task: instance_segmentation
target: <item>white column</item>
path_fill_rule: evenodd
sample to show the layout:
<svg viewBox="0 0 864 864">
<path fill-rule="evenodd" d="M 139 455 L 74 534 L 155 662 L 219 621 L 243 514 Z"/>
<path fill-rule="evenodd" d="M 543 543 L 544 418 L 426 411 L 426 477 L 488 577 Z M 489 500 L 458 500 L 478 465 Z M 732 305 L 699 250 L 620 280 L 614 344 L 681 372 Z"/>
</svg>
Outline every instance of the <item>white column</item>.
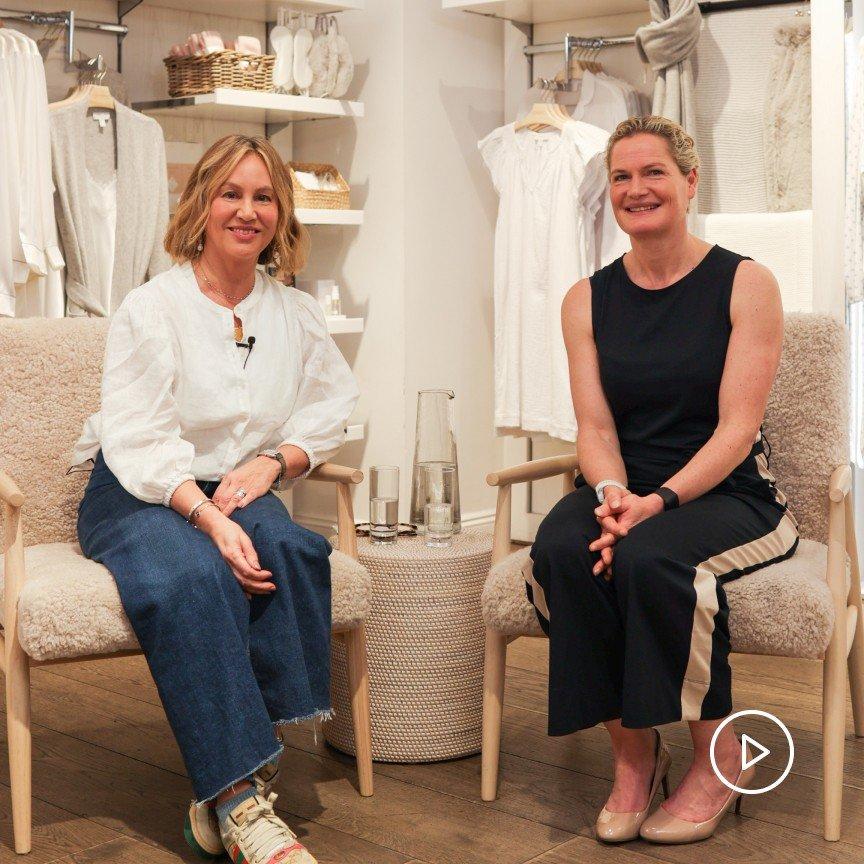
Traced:
<svg viewBox="0 0 864 864">
<path fill-rule="evenodd" d="M 842 319 L 845 315 L 845 295 L 843 267 L 845 147 L 844 86 L 844 0 L 821 0 L 811 3 L 812 83 L 812 185 L 814 276 L 813 311 L 832 314 Z"/>
</svg>

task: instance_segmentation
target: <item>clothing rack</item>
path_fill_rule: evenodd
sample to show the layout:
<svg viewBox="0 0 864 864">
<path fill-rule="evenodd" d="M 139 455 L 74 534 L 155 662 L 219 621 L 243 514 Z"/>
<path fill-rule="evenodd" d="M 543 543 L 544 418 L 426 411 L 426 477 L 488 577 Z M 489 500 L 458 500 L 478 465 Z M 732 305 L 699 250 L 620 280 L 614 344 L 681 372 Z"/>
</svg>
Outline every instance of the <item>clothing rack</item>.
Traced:
<svg viewBox="0 0 864 864">
<path fill-rule="evenodd" d="M 604 36 L 588 37 L 580 37 L 567 34 L 561 42 L 533 44 L 526 45 L 523 49 L 523 54 L 531 60 L 535 54 L 554 53 L 563 50 L 564 66 L 566 76 L 562 89 L 566 89 L 570 83 L 570 71 L 573 54 L 580 49 L 595 51 L 610 47 L 635 44 L 635 35 L 608 37 Z M 805 6 L 810 0 L 706 0 L 698 4 L 702 14 L 714 14 L 719 12 L 784 5 Z M 533 79 L 533 68 L 530 75 Z"/>
<path fill-rule="evenodd" d="M 66 54 L 67 63 L 72 64 L 74 56 L 74 31 L 78 29 L 111 33 L 117 36 L 120 40 L 128 34 L 128 27 L 124 25 L 92 21 L 77 18 L 74 10 L 51 13 L 45 13 L 34 11 L 28 12 L 17 10 L 0 9 L 0 19 L 21 21 L 38 26 L 54 26 L 59 25 L 65 28 L 67 49 Z"/>
</svg>

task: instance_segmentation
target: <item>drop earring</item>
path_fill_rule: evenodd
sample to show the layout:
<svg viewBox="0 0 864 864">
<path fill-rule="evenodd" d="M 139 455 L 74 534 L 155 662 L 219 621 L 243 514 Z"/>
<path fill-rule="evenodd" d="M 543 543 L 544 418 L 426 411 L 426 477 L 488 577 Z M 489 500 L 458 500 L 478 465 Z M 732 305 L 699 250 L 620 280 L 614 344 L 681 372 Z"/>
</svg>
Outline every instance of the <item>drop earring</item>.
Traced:
<svg viewBox="0 0 864 864">
<path fill-rule="evenodd" d="M 199 241 L 196 248 L 198 252 L 204 251 L 203 250 L 203 242 Z"/>
</svg>

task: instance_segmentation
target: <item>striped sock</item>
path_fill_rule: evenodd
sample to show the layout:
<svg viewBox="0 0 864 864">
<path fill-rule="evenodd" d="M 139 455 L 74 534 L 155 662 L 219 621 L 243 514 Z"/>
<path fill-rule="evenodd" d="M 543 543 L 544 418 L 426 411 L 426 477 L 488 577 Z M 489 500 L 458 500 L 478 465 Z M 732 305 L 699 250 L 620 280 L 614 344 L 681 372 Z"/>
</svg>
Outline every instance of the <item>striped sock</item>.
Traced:
<svg viewBox="0 0 864 864">
<path fill-rule="evenodd" d="M 254 785 L 253 786 L 240 792 L 224 801 L 216 806 L 216 813 L 221 828 L 224 829 L 229 814 L 239 805 L 248 799 L 256 795 L 257 791 Z"/>
</svg>

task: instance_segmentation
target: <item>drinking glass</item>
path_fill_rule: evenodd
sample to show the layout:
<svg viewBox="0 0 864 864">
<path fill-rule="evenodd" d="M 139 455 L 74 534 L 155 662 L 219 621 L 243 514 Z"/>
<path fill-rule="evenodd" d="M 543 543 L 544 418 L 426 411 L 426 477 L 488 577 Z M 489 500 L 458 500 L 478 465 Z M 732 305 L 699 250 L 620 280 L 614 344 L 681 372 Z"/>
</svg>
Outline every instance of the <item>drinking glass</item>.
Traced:
<svg viewBox="0 0 864 864">
<path fill-rule="evenodd" d="M 457 469 L 453 466 L 433 464 L 418 466 L 420 473 L 420 487 L 423 491 L 424 499 L 422 503 L 424 528 L 428 538 L 427 545 L 434 546 L 449 545 L 456 528 L 455 523 L 456 499 L 458 495 L 457 484 Z M 430 517 L 435 523 L 434 528 L 429 521 Z"/>
<path fill-rule="evenodd" d="M 451 545 L 453 534 L 453 505 L 449 503 L 427 503 L 424 508 L 426 531 L 426 545 L 430 547 L 446 547 Z"/>
<path fill-rule="evenodd" d="M 370 540 L 374 544 L 387 544 L 396 542 L 398 531 L 399 488 L 399 466 L 372 466 L 370 470 L 369 505 Z"/>
</svg>

